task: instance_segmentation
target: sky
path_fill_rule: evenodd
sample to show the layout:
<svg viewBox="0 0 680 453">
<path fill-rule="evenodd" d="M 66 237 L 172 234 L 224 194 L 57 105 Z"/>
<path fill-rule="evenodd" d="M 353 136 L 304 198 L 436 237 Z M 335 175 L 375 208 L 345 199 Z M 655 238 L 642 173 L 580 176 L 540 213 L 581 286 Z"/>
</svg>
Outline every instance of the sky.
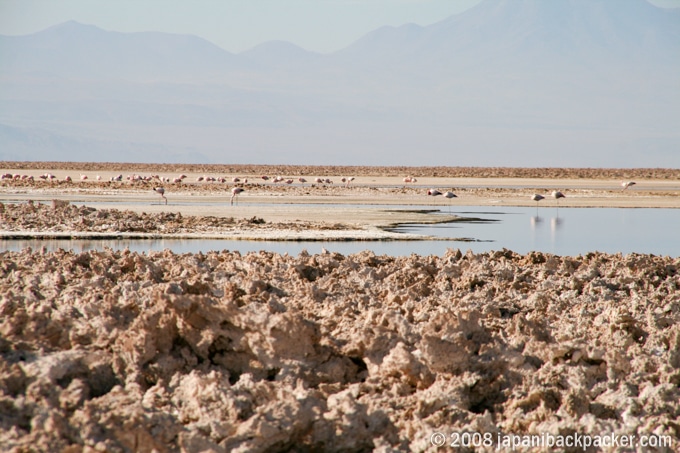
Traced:
<svg viewBox="0 0 680 453">
<path fill-rule="evenodd" d="M 197 35 L 231 52 L 238 53 L 270 40 L 285 40 L 310 51 L 327 53 L 342 49 L 372 30 L 387 25 L 397 26 L 409 23 L 428 25 L 447 18 L 478 4 L 481 0 L 196 0 L 190 2 L 185 0 L 0 0 L 0 35 L 22 35 L 34 33 L 69 20 L 97 26 L 106 30 L 125 32 L 154 31 Z M 680 0 L 650 0 L 653 4 L 663 7 L 680 7 Z"/>
</svg>

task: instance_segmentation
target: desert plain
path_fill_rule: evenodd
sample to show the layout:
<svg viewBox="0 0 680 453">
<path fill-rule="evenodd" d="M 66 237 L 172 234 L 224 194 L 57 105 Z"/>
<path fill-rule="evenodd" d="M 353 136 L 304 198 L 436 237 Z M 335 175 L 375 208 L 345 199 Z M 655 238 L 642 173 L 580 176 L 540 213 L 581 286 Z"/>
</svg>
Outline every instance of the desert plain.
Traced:
<svg viewBox="0 0 680 453">
<path fill-rule="evenodd" d="M 381 257 L 369 251 L 347 256 L 336 253 L 281 255 L 265 251 L 256 253 L 218 252 L 178 255 L 169 250 L 145 254 L 107 249 L 79 253 L 26 249 L 20 252 L 0 251 L 0 444 L 2 451 L 212 451 L 217 452 L 334 451 L 513 451 L 511 442 L 523 442 L 514 451 L 679 451 L 680 435 L 680 257 L 592 253 L 569 257 L 536 252 L 522 255 L 506 250 L 477 254 L 453 249 L 440 256 Z M 680 208 L 680 169 L 508 169 L 504 168 L 232 166 L 1 162 L 0 193 L 0 235 L 4 237 L 205 237 L 251 239 L 419 240 L 386 229 L 399 223 L 453 220 L 432 211 L 446 211 L 448 204 L 530 206 L 532 193 L 543 194 L 549 204 L 552 189 L 565 193 L 564 206 Z M 430 188 L 457 193 L 453 200 L 427 196 Z M 246 189 L 232 203 L 231 188 Z M 164 186 L 167 203 L 152 188 Z M 282 176 L 279 184 L 261 179 Z M 637 182 L 624 191 L 621 181 Z M 414 208 L 385 209 L 390 205 Z"/>
</svg>

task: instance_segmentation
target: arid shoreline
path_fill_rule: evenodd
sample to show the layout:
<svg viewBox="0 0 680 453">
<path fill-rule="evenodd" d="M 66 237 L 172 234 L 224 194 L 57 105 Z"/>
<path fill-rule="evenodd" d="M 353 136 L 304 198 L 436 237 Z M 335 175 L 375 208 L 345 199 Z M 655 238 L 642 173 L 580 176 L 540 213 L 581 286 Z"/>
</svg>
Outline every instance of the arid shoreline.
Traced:
<svg viewBox="0 0 680 453">
<path fill-rule="evenodd" d="M 460 205 L 491 206 L 534 206 L 531 194 L 540 193 L 546 197 L 539 206 L 548 207 L 558 203 L 549 196 L 552 190 L 561 190 L 567 197 L 558 202 L 563 207 L 611 207 L 680 208 L 680 171 L 657 169 L 472 169 L 456 168 L 252 166 L 227 166 L 58 163 L 6 162 L 0 173 L 14 177 L 0 181 L 0 202 L 10 204 L 28 202 L 50 203 L 55 200 L 102 210 L 111 209 L 143 215 L 179 214 L 186 217 L 223 219 L 224 228 L 186 228 L 180 232 L 153 231 L 154 234 L 192 235 L 251 240 L 374 240 L 417 239 L 386 231 L 387 227 L 403 223 L 429 223 L 442 220 L 440 213 Z M 0 228 L 2 236 L 7 238 L 49 232 L 49 226 L 36 221 L 31 228 L 19 228 L 5 222 Z M 455 191 L 457 198 L 450 200 L 426 195 L 428 188 Z M 636 185 L 623 191 L 619 178 L 624 176 L 639 179 Z M 255 228 L 247 219 L 261 219 L 269 228 Z M 231 197 L 231 189 L 236 186 L 246 189 L 234 201 Z M 165 199 L 161 199 L 152 189 L 159 186 L 165 187 Z M 87 228 L 75 227 L 71 233 L 87 235 Z M 240 221 L 238 230 L 229 227 L 229 218 Z M 409 175 L 418 180 L 409 184 L 402 180 Z M 106 233 L 126 232 L 111 226 Z M 275 175 L 288 182 L 272 183 Z M 341 182 L 342 177 L 354 179 L 348 184 Z M 183 174 L 187 176 L 179 182 L 171 182 Z M 53 179 L 40 179 L 47 174 L 53 175 Z M 548 176 L 558 174 L 563 177 L 556 179 Z M 212 177 L 218 181 L 205 181 Z"/>
<path fill-rule="evenodd" d="M 591 252 L 574 258 L 534 252 L 522 256 L 507 250 L 478 254 L 449 250 L 442 256 L 380 257 L 369 251 L 347 256 L 336 253 L 281 255 L 265 251 L 174 254 L 169 250 L 139 254 L 127 250 L 53 251 L 0 252 L 0 445 L 9 452 L 40 451 L 91 452 L 98 451 L 217 452 L 319 451 L 436 452 L 457 433 L 470 433 L 478 443 L 464 451 L 497 451 L 502 436 L 612 436 L 653 439 L 662 447 L 650 451 L 673 452 L 680 444 L 680 258 Z M 457 177 L 393 168 L 349 173 L 350 169 L 296 168 L 305 177 L 330 177 L 334 183 L 273 183 L 261 180 L 262 167 L 220 174 L 224 182 L 196 180 L 205 175 L 203 166 L 158 166 L 153 180 L 127 180 L 153 167 L 79 164 L 18 167 L 16 163 L 5 171 L 28 176 L 0 180 L 0 234 L 4 237 L 215 237 L 257 240 L 419 240 L 387 231 L 385 227 L 403 222 L 449 221 L 442 213 L 458 204 L 533 206 L 530 194 L 564 190 L 561 206 L 680 207 L 678 175 L 671 170 L 631 173 L 603 172 L 587 177 L 548 178 L 502 170 Z M 168 204 L 152 190 L 164 178 L 176 177 L 182 169 L 190 172 L 182 183 L 164 183 Z M 429 187 L 457 191 L 453 201 L 425 194 Z M 231 205 L 231 187 L 247 189 Z M 623 176 L 638 183 L 625 191 L 619 184 Z M 416 175 L 417 183 L 403 183 L 406 175 Z M 339 183 L 340 176 L 355 176 L 349 184 Z M 558 202 L 548 197 L 538 209 Z M 52 181 L 38 177 L 52 172 Z"/>
</svg>

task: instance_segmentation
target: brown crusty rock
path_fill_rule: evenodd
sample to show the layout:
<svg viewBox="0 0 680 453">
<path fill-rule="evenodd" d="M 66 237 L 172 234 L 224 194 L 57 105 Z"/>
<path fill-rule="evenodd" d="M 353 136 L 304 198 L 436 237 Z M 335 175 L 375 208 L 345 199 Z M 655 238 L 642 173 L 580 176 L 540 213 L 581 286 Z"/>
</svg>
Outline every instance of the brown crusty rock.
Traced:
<svg viewBox="0 0 680 453">
<path fill-rule="evenodd" d="M 432 433 L 475 432 L 497 435 L 553 433 L 664 435 L 680 444 L 680 260 L 668 256 L 591 254 L 564 258 L 542 253 L 522 255 L 507 251 L 474 254 L 451 250 L 442 256 L 389 257 L 366 252 L 345 256 L 335 253 L 291 256 L 269 253 L 216 252 L 178 255 L 168 251 L 140 254 L 127 251 L 0 252 L 0 443 L 5 451 L 287 451 L 436 451 L 429 440 Z"/>
</svg>

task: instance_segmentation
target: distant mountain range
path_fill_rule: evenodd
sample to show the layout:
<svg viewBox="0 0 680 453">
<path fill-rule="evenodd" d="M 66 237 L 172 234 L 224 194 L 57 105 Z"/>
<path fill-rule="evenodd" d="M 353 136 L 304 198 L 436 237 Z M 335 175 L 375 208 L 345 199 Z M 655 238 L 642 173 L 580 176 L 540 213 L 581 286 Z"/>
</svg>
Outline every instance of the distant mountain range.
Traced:
<svg viewBox="0 0 680 453">
<path fill-rule="evenodd" d="M 232 54 L 199 37 L 161 33 L 118 33 L 71 21 L 28 36 L 0 36 L 0 160 L 29 160 L 188 161 L 226 163 L 296 163 L 390 165 L 579 166 L 680 166 L 680 9 L 660 9 L 642 0 L 484 0 L 477 7 L 429 26 L 408 25 L 376 29 L 341 51 L 328 54 L 311 53 L 285 41 L 268 42 L 242 53 Z"/>
</svg>

